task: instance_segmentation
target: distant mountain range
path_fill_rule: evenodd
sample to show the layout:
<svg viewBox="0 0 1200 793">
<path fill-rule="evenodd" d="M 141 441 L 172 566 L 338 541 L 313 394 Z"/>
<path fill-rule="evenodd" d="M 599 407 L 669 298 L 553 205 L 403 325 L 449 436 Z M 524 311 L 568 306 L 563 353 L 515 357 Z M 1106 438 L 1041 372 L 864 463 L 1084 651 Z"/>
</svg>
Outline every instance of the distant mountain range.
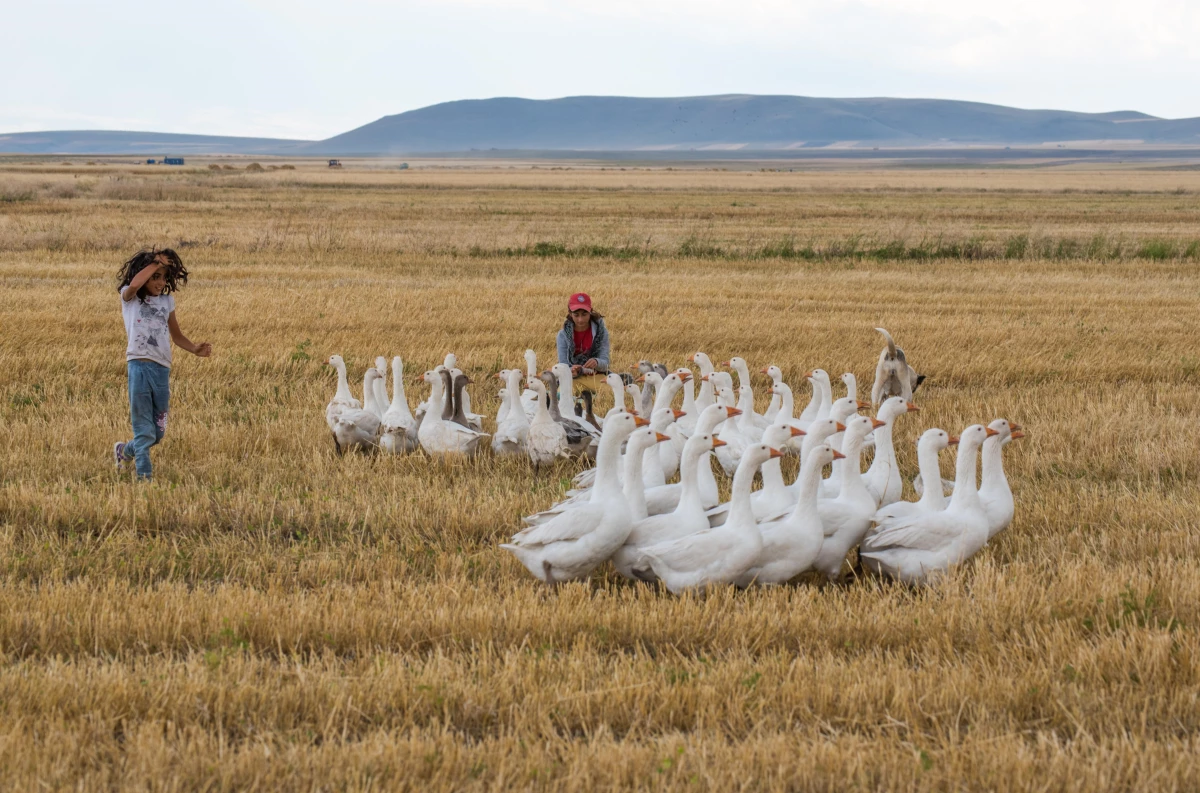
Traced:
<svg viewBox="0 0 1200 793">
<path fill-rule="evenodd" d="M 112 131 L 67 131 L 0 134 L 0 152 L 86 154 L 172 154 L 395 155 L 499 150 L 643 152 L 775 152 L 802 149 L 862 149 L 1067 144 L 1086 147 L 1118 144 L 1200 147 L 1200 118 L 1170 120 L 1131 111 L 1096 113 L 1020 109 L 988 104 L 949 100 L 876 98 L 840 99 L 791 96 L 725 95 L 681 98 L 578 97 L 549 100 L 502 98 L 448 102 L 386 117 L 323 141 L 311 141 Z"/>
</svg>

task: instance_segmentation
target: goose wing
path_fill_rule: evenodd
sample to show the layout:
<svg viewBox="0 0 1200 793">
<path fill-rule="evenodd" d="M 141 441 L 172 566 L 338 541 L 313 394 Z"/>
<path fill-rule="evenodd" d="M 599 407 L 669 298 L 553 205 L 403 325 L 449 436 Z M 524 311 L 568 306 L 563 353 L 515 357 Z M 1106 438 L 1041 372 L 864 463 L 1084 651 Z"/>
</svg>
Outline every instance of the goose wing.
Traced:
<svg viewBox="0 0 1200 793">
<path fill-rule="evenodd" d="M 544 523 L 522 530 L 513 536 L 512 543 L 527 548 L 547 545 L 554 542 L 578 540 L 595 530 L 604 519 L 605 510 L 602 505 L 587 503 L 565 511 Z"/>
</svg>

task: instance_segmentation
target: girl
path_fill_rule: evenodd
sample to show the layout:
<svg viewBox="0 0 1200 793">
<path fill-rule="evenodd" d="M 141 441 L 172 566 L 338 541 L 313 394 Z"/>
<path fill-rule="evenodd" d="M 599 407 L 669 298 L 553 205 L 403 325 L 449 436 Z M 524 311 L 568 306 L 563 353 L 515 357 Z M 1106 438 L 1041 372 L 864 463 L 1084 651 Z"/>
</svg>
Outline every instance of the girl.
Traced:
<svg viewBox="0 0 1200 793">
<path fill-rule="evenodd" d="M 136 472 L 138 480 L 149 481 L 152 475 L 150 448 L 163 438 L 167 424 L 169 393 L 169 375 L 172 357 L 171 342 L 200 357 L 209 357 L 212 346 L 208 343 L 195 344 L 183 335 L 176 318 L 173 292 L 188 281 L 188 273 L 177 253 L 171 249 L 155 250 L 141 250 L 125 263 L 118 274 L 122 311 L 128 339 L 126 352 L 131 421 L 134 436 L 132 441 L 115 443 L 113 452 L 118 472 L 122 471 L 129 460 L 136 460 Z"/>
<path fill-rule="evenodd" d="M 589 295 L 578 292 L 569 299 L 568 312 L 565 322 L 557 337 L 557 348 L 558 362 L 570 365 L 574 376 L 608 373 L 610 344 L 609 336 L 602 315 L 594 310 Z"/>
</svg>

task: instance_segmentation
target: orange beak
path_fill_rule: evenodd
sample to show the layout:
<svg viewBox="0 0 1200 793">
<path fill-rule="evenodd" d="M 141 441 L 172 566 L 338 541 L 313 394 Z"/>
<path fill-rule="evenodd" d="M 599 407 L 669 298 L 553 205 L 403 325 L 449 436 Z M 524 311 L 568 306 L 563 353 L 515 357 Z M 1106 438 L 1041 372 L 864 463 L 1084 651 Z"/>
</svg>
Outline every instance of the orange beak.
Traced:
<svg viewBox="0 0 1200 793">
<path fill-rule="evenodd" d="M 655 432 L 655 436 L 656 442 L 660 443 L 666 441 L 670 441 L 670 436 L 665 435 L 661 433 Z"/>
<path fill-rule="evenodd" d="M 806 435 L 806 431 L 794 426 L 790 426 L 790 431 L 791 437 L 798 437 Z"/>
<path fill-rule="evenodd" d="M 948 441 L 948 445 L 956 445 L 960 442 L 960 438 L 957 436 L 951 436 Z"/>
<path fill-rule="evenodd" d="M 713 438 L 713 448 L 716 448 L 729 445 L 724 441 L 718 437 L 714 435 Z"/>
<path fill-rule="evenodd" d="M 836 460 L 841 459 L 845 459 L 845 455 L 840 452 L 836 450 L 833 450 L 833 459 Z"/>
<path fill-rule="evenodd" d="M 886 426 L 886 423 L 877 419 L 873 418 L 871 419 L 872 423 L 873 429 L 877 429 Z"/>
<path fill-rule="evenodd" d="M 678 410 L 671 410 L 675 420 L 677 420 L 687 415 L 684 411 Z"/>
<path fill-rule="evenodd" d="M 702 375 L 701 379 L 704 383 L 709 381 L 709 375 L 705 374 L 707 375 Z"/>
<path fill-rule="evenodd" d="M 1010 429 L 1014 432 L 1020 431 L 1024 428 L 1017 423 L 1013 422 L 1010 422 Z"/>
<path fill-rule="evenodd" d="M 693 379 L 693 375 L 689 372 L 678 372 L 679 376 L 684 383 L 691 381 Z"/>
<path fill-rule="evenodd" d="M 988 427 L 986 430 L 986 437 L 991 437 L 999 435 L 999 432 Z"/>
<path fill-rule="evenodd" d="M 635 416 L 635 427 L 642 427 L 649 426 L 650 422 L 647 420 L 637 416 Z"/>
<path fill-rule="evenodd" d="M 730 365 L 730 361 L 726 360 L 728 361 L 723 361 L 721 364 L 722 367 L 729 367 Z"/>
<path fill-rule="evenodd" d="M 844 432 L 846 428 L 844 424 L 840 422 L 835 422 L 835 428 L 836 432 Z"/>
<path fill-rule="evenodd" d="M 726 407 L 727 417 L 731 417 L 730 418 L 738 416 L 742 414 L 742 410 L 741 412 L 740 409 L 733 407 Z"/>
<path fill-rule="evenodd" d="M 766 393 L 770 394 L 774 394 L 775 392 L 773 387 L 769 387 L 766 391 Z"/>
<path fill-rule="evenodd" d="M 870 403 L 864 402 L 858 399 L 857 404 L 857 410 L 867 410 L 872 407 Z"/>
<path fill-rule="evenodd" d="M 914 404 L 909 401 L 906 405 L 908 412 L 919 412 L 920 408 Z"/>
<path fill-rule="evenodd" d="M 500 373 L 496 373 L 494 376 L 495 378 L 499 380 L 503 380 L 503 378 L 501 374 Z"/>
<path fill-rule="evenodd" d="M 763 368 L 759 371 L 764 374 L 768 374 L 768 370 L 767 368 Z"/>
<path fill-rule="evenodd" d="M 814 377 L 813 376 L 813 372 L 811 371 L 807 371 L 804 375 L 805 379 Z"/>
<path fill-rule="evenodd" d="M 327 358 L 324 360 L 324 364 L 329 365 L 331 365 L 330 359 L 328 358 Z"/>
<path fill-rule="evenodd" d="M 639 377 L 634 382 L 640 384 L 645 382 L 645 377 L 644 375 Z"/>
<path fill-rule="evenodd" d="M 1025 433 L 1021 430 L 1017 430 L 1011 433 L 1011 437 L 1013 440 L 1021 438 L 1026 437 Z"/>
<path fill-rule="evenodd" d="M 770 448 L 770 458 L 772 459 L 776 458 L 780 458 L 784 455 L 779 450 L 774 448 Z"/>
<path fill-rule="evenodd" d="M 638 370 L 638 364 L 634 363 L 636 364 L 631 364 L 629 368 L 631 370 L 629 371 L 634 371 Z"/>
</svg>

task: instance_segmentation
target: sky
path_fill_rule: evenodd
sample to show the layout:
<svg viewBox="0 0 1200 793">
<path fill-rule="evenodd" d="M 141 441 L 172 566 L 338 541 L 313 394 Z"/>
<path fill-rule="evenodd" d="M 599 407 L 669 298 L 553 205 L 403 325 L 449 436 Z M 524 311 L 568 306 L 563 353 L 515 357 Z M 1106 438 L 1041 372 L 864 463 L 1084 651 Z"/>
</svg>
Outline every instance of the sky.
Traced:
<svg viewBox="0 0 1200 793">
<path fill-rule="evenodd" d="M 158 2 L 143 0 L 0 0 L 0 133 L 56 129 L 112 129 L 322 139 L 389 115 L 445 101 L 500 96 L 547 98 L 576 95 L 685 96 L 738 93 L 847 97 L 880 96 L 962 99 L 1023 107 L 1089 111 L 1137 110 L 1167 118 L 1200 117 L 1200 2 L 1189 0 L 724 0 L 369 0 L 225 0 Z"/>
</svg>

